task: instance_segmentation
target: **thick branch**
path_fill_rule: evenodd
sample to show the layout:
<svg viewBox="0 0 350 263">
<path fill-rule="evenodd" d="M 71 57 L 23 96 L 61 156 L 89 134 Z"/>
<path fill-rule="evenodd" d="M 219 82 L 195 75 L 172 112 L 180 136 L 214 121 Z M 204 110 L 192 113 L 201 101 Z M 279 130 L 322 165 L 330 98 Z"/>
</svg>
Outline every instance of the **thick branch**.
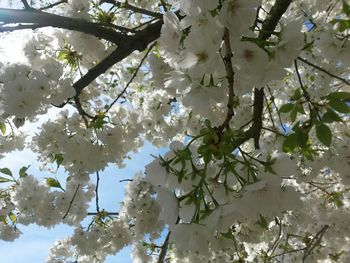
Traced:
<svg viewBox="0 0 350 263">
<path fill-rule="evenodd" d="M 128 39 L 128 36 L 115 31 L 111 29 L 98 24 L 79 19 L 68 17 L 61 16 L 44 12 L 31 9 L 30 10 L 26 10 L 10 9 L 0 8 L 0 23 L 7 24 L 13 23 L 18 24 L 32 24 L 32 28 L 39 28 L 46 27 L 50 26 L 58 28 L 76 31 L 95 36 L 96 37 L 107 40 L 114 43 L 118 45 Z M 7 27 L 3 27 L 3 24 L 0 28 L 0 33 L 11 28 Z M 13 29 L 9 31 L 13 31 Z"/>
<path fill-rule="evenodd" d="M 255 88 L 254 91 L 254 98 L 253 119 L 253 123 L 250 129 L 250 131 L 251 135 L 254 140 L 254 145 L 255 149 L 260 149 L 259 143 L 261 128 L 262 130 L 262 117 L 263 113 L 264 97 L 264 90 L 262 87 L 259 91 L 259 89 Z"/>
<path fill-rule="evenodd" d="M 164 263 L 164 262 L 167 252 L 169 245 L 170 238 L 171 232 L 172 231 L 169 231 L 162 246 L 161 245 L 161 249 L 160 254 L 158 259 L 158 263 Z"/>
<path fill-rule="evenodd" d="M 130 36 L 129 39 L 120 44 L 116 50 L 114 51 L 97 65 L 89 70 L 82 78 L 75 82 L 73 86 L 76 91 L 76 96 L 79 96 L 82 90 L 86 87 L 98 77 L 115 64 L 119 62 L 128 56 L 133 52 L 137 50 L 141 51 L 145 49 L 149 44 L 157 39 L 160 35 L 160 31 L 163 21 L 159 19 L 159 21 L 150 25 L 145 29 L 140 31 L 133 36 Z"/>
<path fill-rule="evenodd" d="M 285 13 L 292 1 L 293 0 L 276 0 L 276 1 L 263 23 L 262 26 L 259 36 L 259 38 L 265 40 L 269 38 L 275 29 L 283 14 Z"/>
<path fill-rule="evenodd" d="M 292 1 L 293 0 L 276 0 L 275 4 L 271 9 L 267 17 L 262 24 L 262 28 L 258 37 L 263 40 L 267 40 L 271 35 L 275 29 L 283 14 L 285 13 Z M 263 88 L 259 89 L 255 88 L 254 91 L 254 99 L 253 120 L 253 124 L 250 129 L 246 132 L 246 136 L 254 139 L 254 144 L 255 148 L 260 149 L 259 143 L 260 135 L 262 127 L 262 118 L 264 102 L 264 92 Z"/>
</svg>

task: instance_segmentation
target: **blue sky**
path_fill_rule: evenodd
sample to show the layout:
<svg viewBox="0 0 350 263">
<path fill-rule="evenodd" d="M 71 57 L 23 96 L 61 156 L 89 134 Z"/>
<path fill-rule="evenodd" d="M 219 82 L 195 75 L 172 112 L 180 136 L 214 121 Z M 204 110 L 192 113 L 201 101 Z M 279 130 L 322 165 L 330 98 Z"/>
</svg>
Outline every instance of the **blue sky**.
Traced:
<svg viewBox="0 0 350 263">
<path fill-rule="evenodd" d="M 59 225 L 52 229 L 48 229 L 34 225 L 26 226 L 18 225 L 22 232 L 21 237 L 13 242 L 8 242 L 0 241 L 0 262 L 13 263 L 35 263 L 44 262 L 48 254 L 48 250 L 55 240 L 61 239 L 73 233 L 73 228 L 65 225 Z M 109 166 L 105 171 L 100 173 L 99 199 L 100 209 L 104 208 L 108 211 L 114 212 L 118 211 L 120 201 L 122 200 L 124 193 L 124 187 L 127 182 L 119 182 L 120 180 L 132 178 L 136 172 L 143 170 L 145 165 L 154 159 L 149 154 L 158 154 L 165 150 L 159 150 L 148 143 L 136 154 L 131 154 L 131 160 L 126 160 L 126 168 L 120 169 L 113 165 Z M 27 173 L 42 177 L 47 176 L 47 172 L 39 172 L 35 155 L 29 151 L 22 152 L 16 152 L 12 153 L 0 160 L 0 168 L 7 167 L 11 169 L 15 175 L 20 167 L 32 164 Z M 128 263 L 132 262 L 130 256 L 130 248 L 126 247 L 116 255 L 108 257 L 105 263 Z M 90 212 L 95 212 L 95 200 L 92 201 Z M 56 178 L 64 178 L 64 172 L 59 171 Z"/>
</svg>

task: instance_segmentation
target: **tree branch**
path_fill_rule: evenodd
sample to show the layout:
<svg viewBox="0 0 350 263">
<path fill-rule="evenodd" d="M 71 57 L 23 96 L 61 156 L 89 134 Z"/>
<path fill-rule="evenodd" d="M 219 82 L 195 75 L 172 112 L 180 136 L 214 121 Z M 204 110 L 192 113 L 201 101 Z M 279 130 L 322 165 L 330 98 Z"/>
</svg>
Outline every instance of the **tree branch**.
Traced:
<svg viewBox="0 0 350 263">
<path fill-rule="evenodd" d="M 308 65 L 315 68 L 316 69 L 328 75 L 329 76 L 334 78 L 350 86 L 350 81 L 349 81 L 334 74 L 316 65 L 301 57 L 298 57 L 298 61 L 299 60 Z"/>
<path fill-rule="evenodd" d="M 79 19 L 52 14 L 32 9 L 28 10 L 10 9 L 0 8 L 0 21 L 4 24 L 14 23 L 17 24 L 25 23 L 28 24 L 32 24 L 32 29 L 46 27 L 50 26 L 58 28 L 76 31 L 95 36 L 96 37 L 107 40 L 118 45 L 130 38 L 124 34 L 98 24 Z M 12 31 L 17 30 L 9 27 L 3 27 L 3 25 L 0 28 L 0 33 L 8 30 Z M 20 27 L 19 27 L 18 29 L 24 29 Z"/>
<path fill-rule="evenodd" d="M 158 260 L 158 263 L 163 263 L 165 259 L 167 252 L 169 244 L 170 239 L 171 231 L 169 231 L 162 246 L 161 245 L 161 249 Z"/>
<path fill-rule="evenodd" d="M 76 91 L 76 96 L 79 96 L 82 90 L 86 87 L 98 77 L 115 64 L 119 62 L 128 56 L 133 52 L 137 50 L 141 51 L 145 49 L 148 45 L 150 43 L 156 40 L 160 35 L 160 30 L 164 20 L 160 20 L 152 24 L 151 24 L 144 29 L 138 32 L 133 36 L 131 36 L 125 41 L 120 44 L 117 49 L 104 59 L 98 64 L 94 67 L 89 70 L 82 78 L 75 82 L 73 86 Z"/>
<path fill-rule="evenodd" d="M 76 189 L 70 202 L 68 208 L 66 212 L 62 218 L 64 220 L 67 216 L 70 210 L 75 198 L 80 187 L 80 184 L 78 184 Z"/>
<path fill-rule="evenodd" d="M 99 193 L 98 195 L 99 183 L 100 179 L 99 172 L 96 172 L 96 178 L 97 176 L 96 181 L 95 193 L 95 197 L 96 209 L 97 213 L 100 213 L 99 202 Z"/>
<path fill-rule="evenodd" d="M 40 11 L 44 11 L 45 10 L 50 9 L 58 5 L 65 3 L 67 3 L 67 0 L 63 0 L 56 2 L 41 8 L 39 8 Z"/>
<path fill-rule="evenodd" d="M 148 56 L 151 51 L 156 44 L 156 42 L 154 42 L 149 48 L 148 50 L 141 60 L 138 66 L 135 70 L 132 76 L 124 88 L 112 102 L 107 108 L 105 111 L 105 113 L 107 113 L 119 99 L 123 96 L 130 85 L 137 75 L 139 71 L 145 60 Z"/>
<path fill-rule="evenodd" d="M 114 0 L 101 0 L 100 3 L 100 4 L 104 3 L 108 3 L 113 5 L 119 8 L 122 8 L 130 10 L 136 13 L 138 13 L 149 16 L 157 18 L 159 18 L 159 19 L 163 17 L 163 14 L 140 8 L 129 4 L 127 1 L 123 2 L 121 2 Z"/>
<path fill-rule="evenodd" d="M 282 16 L 285 13 L 292 1 L 293 0 L 276 0 L 275 4 L 272 7 L 266 18 L 262 24 L 262 28 L 259 34 L 259 38 L 263 40 L 267 40 L 271 36 Z M 264 92 L 263 88 L 260 89 L 254 88 L 254 94 L 253 123 L 250 129 L 246 133 L 249 137 L 254 139 L 254 146 L 256 149 L 260 149 L 259 143 L 260 135 L 262 127 L 262 119 L 264 103 Z"/>
<path fill-rule="evenodd" d="M 227 111 L 226 118 L 222 125 L 218 128 L 220 133 L 224 128 L 229 128 L 229 123 L 232 118 L 234 115 L 234 96 L 235 98 L 234 89 L 234 79 L 235 73 L 233 70 L 232 62 L 231 59 L 233 55 L 232 52 L 231 48 L 230 35 L 229 29 L 225 27 L 224 32 L 223 41 L 224 39 L 225 49 L 225 55 L 223 58 L 224 63 L 226 72 L 226 77 L 228 81 L 228 86 L 229 92 L 228 96 Z"/>
<path fill-rule="evenodd" d="M 31 9 L 30 5 L 28 4 L 27 0 L 21 0 L 22 4 L 24 5 L 25 9 Z"/>
</svg>

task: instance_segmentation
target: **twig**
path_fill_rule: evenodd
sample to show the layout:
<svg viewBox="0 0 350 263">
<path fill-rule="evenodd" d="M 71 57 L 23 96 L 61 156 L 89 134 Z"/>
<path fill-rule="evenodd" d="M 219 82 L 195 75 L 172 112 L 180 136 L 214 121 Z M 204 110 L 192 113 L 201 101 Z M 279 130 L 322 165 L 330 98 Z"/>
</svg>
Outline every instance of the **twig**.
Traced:
<svg viewBox="0 0 350 263">
<path fill-rule="evenodd" d="M 106 109 L 104 113 L 107 113 L 119 99 L 123 96 L 130 85 L 137 75 L 140 69 L 143 64 L 143 63 L 153 48 L 157 43 L 155 41 L 149 48 L 146 53 L 141 60 L 138 66 L 134 72 L 131 78 L 128 82 L 124 88 L 112 102 Z"/>
<path fill-rule="evenodd" d="M 224 128 L 229 128 L 229 123 L 232 118 L 234 115 L 234 96 L 235 98 L 234 89 L 234 78 L 235 74 L 233 70 L 233 67 L 231 59 L 233 55 L 232 53 L 230 39 L 230 34 L 229 29 L 225 27 L 224 32 L 223 41 L 224 39 L 225 51 L 225 55 L 223 58 L 224 63 L 226 72 L 226 77 L 228 81 L 228 88 L 229 92 L 228 94 L 227 113 L 226 118 L 222 125 L 218 128 L 220 134 Z"/>
<path fill-rule="evenodd" d="M 311 66 L 328 75 L 329 76 L 334 78 L 348 85 L 350 85 L 350 81 L 349 81 L 334 74 L 326 70 L 321 67 L 316 65 L 301 57 L 298 57 L 298 61 L 299 60 L 310 66 Z"/>
<path fill-rule="evenodd" d="M 94 67 L 89 70 L 83 77 L 73 84 L 76 91 L 76 96 L 79 96 L 82 90 L 95 80 L 95 79 L 109 69 L 110 67 L 119 62 L 128 56 L 136 50 L 143 51 L 148 45 L 148 44 L 156 40 L 160 35 L 160 30 L 164 21 L 160 20 L 149 25 L 144 29 L 140 31 L 133 36 L 129 39 L 119 45 L 118 48 Z"/>
<path fill-rule="evenodd" d="M 302 260 L 302 262 L 305 262 L 306 259 L 311 253 L 317 245 L 319 245 L 323 236 L 328 229 L 329 227 L 328 225 L 324 225 L 320 231 L 316 234 L 308 245 L 305 249 L 304 254 Z"/>
<path fill-rule="evenodd" d="M 161 245 L 161 249 L 158 260 L 158 263 L 163 263 L 167 253 L 167 251 L 169 244 L 170 239 L 171 231 L 169 231 L 162 246 Z"/>
<path fill-rule="evenodd" d="M 101 0 L 100 3 L 100 4 L 104 3 L 108 3 L 114 5 L 119 8 L 122 8 L 130 10 L 134 12 L 157 18 L 162 18 L 163 16 L 163 14 L 155 12 L 137 7 L 130 4 L 126 1 L 125 2 L 121 2 L 114 0 Z"/>
<path fill-rule="evenodd" d="M 24 5 L 25 9 L 31 9 L 30 5 L 29 4 L 27 1 L 28 0 L 21 0 L 22 4 Z"/>
<path fill-rule="evenodd" d="M 75 104 L 76 108 L 83 119 L 85 126 L 88 127 L 89 125 L 89 121 L 88 123 L 87 117 L 91 119 L 94 119 L 94 117 L 87 113 L 82 107 L 80 100 L 78 96 L 75 96 L 74 99 Z"/>
<path fill-rule="evenodd" d="M 96 181 L 95 193 L 96 199 L 95 197 L 96 205 L 96 209 L 97 213 L 100 213 L 99 202 L 99 197 L 98 192 L 100 177 L 99 178 L 99 173 L 97 170 L 96 174 L 96 178 L 97 176 Z"/>
<path fill-rule="evenodd" d="M 117 216 L 120 214 L 117 212 L 110 212 L 104 211 L 107 215 L 112 216 Z M 87 215 L 90 216 L 95 216 L 100 214 L 97 212 L 88 212 Z"/>
<path fill-rule="evenodd" d="M 270 102 L 269 104 L 266 94 L 264 94 L 265 101 L 267 106 L 268 111 L 272 124 L 273 128 L 276 128 L 272 113 L 271 106 L 270 108 L 271 104 Z"/>
<path fill-rule="evenodd" d="M 283 126 L 283 122 L 281 116 L 279 112 L 279 108 L 278 108 L 273 95 L 271 89 L 269 85 L 267 85 L 268 90 L 270 95 L 270 99 L 272 102 L 274 106 L 278 116 L 280 124 L 284 132 L 286 133 L 287 131 L 284 125 Z"/>
<path fill-rule="evenodd" d="M 121 183 L 122 182 L 133 182 L 133 179 L 123 179 L 118 181 Z"/>
<path fill-rule="evenodd" d="M 67 216 L 70 210 L 75 198 L 80 187 L 80 184 L 78 184 L 76 189 L 70 202 L 68 208 L 66 212 L 62 218 L 64 220 Z"/>
<path fill-rule="evenodd" d="M 63 0 L 59 1 L 55 3 L 49 5 L 38 9 L 41 11 L 45 11 L 44 10 L 50 9 L 58 5 L 65 3 L 67 3 L 67 0 Z"/>
<path fill-rule="evenodd" d="M 270 249 L 265 253 L 268 255 L 270 251 L 271 252 L 270 255 L 272 255 L 275 251 L 276 250 L 279 243 L 283 235 L 281 235 L 282 233 L 282 225 L 280 219 L 279 221 L 277 217 L 275 218 L 277 225 L 278 223 L 279 228 L 277 237 Z"/>
</svg>

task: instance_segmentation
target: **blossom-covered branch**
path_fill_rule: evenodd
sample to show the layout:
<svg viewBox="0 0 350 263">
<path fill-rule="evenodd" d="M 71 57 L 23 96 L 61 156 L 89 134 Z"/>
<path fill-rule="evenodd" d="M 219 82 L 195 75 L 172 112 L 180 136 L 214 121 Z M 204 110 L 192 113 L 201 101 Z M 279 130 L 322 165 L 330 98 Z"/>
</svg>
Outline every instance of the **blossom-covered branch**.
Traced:
<svg viewBox="0 0 350 263">
<path fill-rule="evenodd" d="M 35 29 L 40 28 L 47 27 L 51 26 L 52 27 L 76 31 L 95 36 L 96 37 L 110 41 L 115 44 L 120 44 L 128 40 L 128 36 L 104 26 L 91 22 L 80 19 L 62 16 L 48 13 L 31 9 L 27 10 L 11 9 L 0 8 L 0 23 L 2 23 L 0 26 L 0 32 L 13 31 L 19 29 L 23 29 L 23 25 L 19 25 L 17 29 L 15 26 L 7 27 L 6 24 L 31 24 L 31 29 Z"/>
</svg>

